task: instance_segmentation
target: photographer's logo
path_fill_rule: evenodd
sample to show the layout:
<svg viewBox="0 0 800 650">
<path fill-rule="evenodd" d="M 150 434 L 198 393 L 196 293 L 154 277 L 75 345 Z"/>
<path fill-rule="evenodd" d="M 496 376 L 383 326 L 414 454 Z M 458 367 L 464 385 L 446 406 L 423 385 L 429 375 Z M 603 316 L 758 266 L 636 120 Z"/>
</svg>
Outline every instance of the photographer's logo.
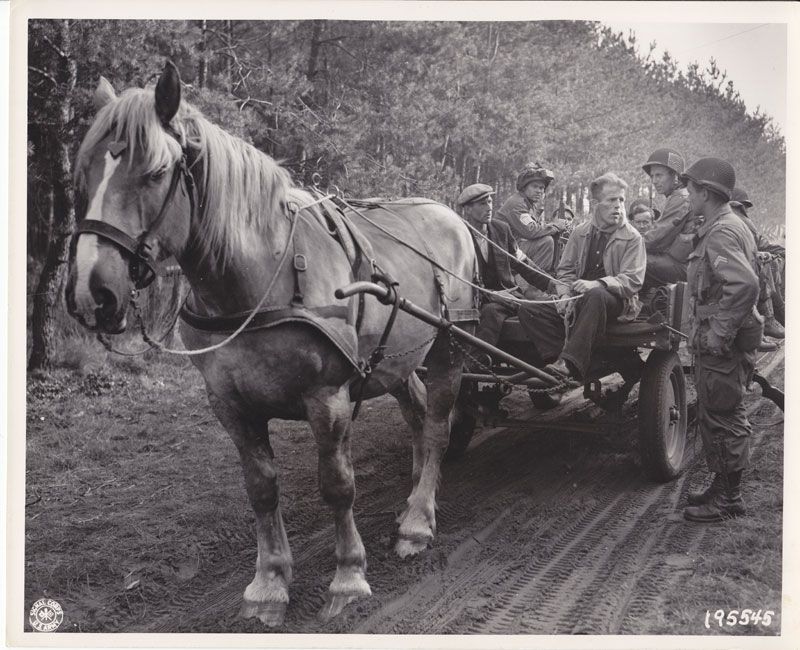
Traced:
<svg viewBox="0 0 800 650">
<path fill-rule="evenodd" d="M 44 598 L 35 602 L 32 607 L 30 612 L 29 619 L 30 623 L 34 630 L 41 632 L 53 632 L 60 626 L 63 621 L 63 611 L 60 605 L 57 601 L 50 599 Z"/>
</svg>

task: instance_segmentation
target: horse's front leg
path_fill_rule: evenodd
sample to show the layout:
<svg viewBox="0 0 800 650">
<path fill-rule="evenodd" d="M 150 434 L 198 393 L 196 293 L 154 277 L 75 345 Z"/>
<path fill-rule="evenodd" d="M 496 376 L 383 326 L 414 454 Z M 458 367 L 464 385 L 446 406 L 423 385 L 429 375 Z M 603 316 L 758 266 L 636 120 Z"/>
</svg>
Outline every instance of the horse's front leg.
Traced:
<svg viewBox="0 0 800 650">
<path fill-rule="evenodd" d="M 277 470 L 275 466 L 266 423 L 257 424 L 248 420 L 241 414 L 210 393 L 209 399 L 215 413 L 233 440 L 239 452 L 249 499 L 255 514 L 258 552 L 255 577 L 245 590 L 240 614 L 245 618 L 257 617 L 265 624 L 272 627 L 282 624 L 289 599 L 288 587 L 292 579 L 292 557 L 278 502 Z"/>
<path fill-rule="evenodd" d="M 327 620 L 339 614 L 346 604 L 359 597 L 371 595 L 371 590 L 366 580 L 366 553 L 353 516 L 353 505 L 355 494 L 355 482 L 350 450 L 351 406 L 347 385 L 338 389 L 327 387 L 315 390 L 304 397 L 308 420 L 314 433 L 318 447 L 318 469 L 319 485 L 322 498 L 333 509 L 335 525 L 335 553 L 337 565 L 335 576 L 329 587 L 327 600 L 320 613 L 320 618 Z"/>
<path fill-rule="evenodd" d="M 420 552 L 432 541 L 436 531 L 435 508 L 441 461 L 449 443 L 450 427 L 449 417 L 459 391 L 463 353 L 459 345 L 451 350 L 448 332 L 440 332 L 426 359 L 427 372 L 425 380 L 426 395 L 426 409 L 422 432 L 421 450 L 415 449 L 415 475 L 417 471 L 417 456 L 420 455 L 422 464 L 418 479 L 414 481 L 413 489 L 407 500 L 408 506 L 399 519 L 399 536 L 395 549 L 402 558 Z"/>
</svg>

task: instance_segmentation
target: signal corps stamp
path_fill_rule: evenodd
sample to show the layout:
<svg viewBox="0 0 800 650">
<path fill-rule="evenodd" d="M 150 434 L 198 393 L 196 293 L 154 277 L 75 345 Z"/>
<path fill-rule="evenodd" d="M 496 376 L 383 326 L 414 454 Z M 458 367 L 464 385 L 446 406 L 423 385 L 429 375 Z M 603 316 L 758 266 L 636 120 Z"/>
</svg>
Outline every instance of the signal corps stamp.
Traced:
<svg viewBox="0 0 800 650">
<path fill-rule="evenodd" d="M 48 598 L 44 598 L 36 601 L 31 608 L 29 616 L 29 621 L 33 629 L 40 632 L 53 632 L 62 624 L 64 615 L 63 610 L 57 601 Z"/>
</svg>

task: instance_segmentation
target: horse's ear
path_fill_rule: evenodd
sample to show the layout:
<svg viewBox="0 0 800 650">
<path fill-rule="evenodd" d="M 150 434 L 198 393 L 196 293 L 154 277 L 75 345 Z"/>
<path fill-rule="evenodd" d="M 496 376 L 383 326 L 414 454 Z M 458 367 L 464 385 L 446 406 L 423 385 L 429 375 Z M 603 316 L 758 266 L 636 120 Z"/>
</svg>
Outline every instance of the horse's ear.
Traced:
<svg viewBox="0 0 800 650">
<path fill-rule="evenodd" d="M 155 91 L 155 104 L 157 114 L 163 124 L 168 124 L 176 114 L 180 103 L 181 95 L 181 83 L 179 73 L 176 66 L 172 62 L 168 60 L 162 73 L 157 83 Z"/>
<path fill-rule="evenodd" d="M 94 105 L 97 111 L 99 110 L 107 104 L 115 99 L 116 99 L 116 94 L 112 85 L 105 77 L 101 76 L 94 94 Z"/>
</svg>

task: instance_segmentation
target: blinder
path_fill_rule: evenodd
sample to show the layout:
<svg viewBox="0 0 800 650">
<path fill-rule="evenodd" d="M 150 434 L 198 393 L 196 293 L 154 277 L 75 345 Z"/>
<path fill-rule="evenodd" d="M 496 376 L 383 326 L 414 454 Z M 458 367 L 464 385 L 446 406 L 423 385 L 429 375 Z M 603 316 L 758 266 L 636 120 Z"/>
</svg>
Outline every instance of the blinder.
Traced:
<svg viewBox="0 0 800 650">
<path fill-rule="evenodd" d="M 167 209 L 182 179 L 186 183 L 190 205 L 190 215 L 194 213 L 195 208 L 194 193 L 194 180 L 187 164 L 187 152 L 182 147 L 182 155 L 174 168 L 169 188 L 158 214 L 150 228 L 135 238 L 118 228 L 103 221 L 92 219 L 83 219 L 78 224 L 71 243 L 70 255 L 74 258 L 78 239 L 81 234 L 93 234 L 115 244 L 128 259 L 128 272 L 136 290 L 143 289 L 150 285 L 156 277 L 159 265 L 152 251 L 156 233 L 163 223 Z M 119 157 L 127 146 L 125 142 L 117 141 L 109 144 L 109 150 L 114 158 Z"/>
</svg>

